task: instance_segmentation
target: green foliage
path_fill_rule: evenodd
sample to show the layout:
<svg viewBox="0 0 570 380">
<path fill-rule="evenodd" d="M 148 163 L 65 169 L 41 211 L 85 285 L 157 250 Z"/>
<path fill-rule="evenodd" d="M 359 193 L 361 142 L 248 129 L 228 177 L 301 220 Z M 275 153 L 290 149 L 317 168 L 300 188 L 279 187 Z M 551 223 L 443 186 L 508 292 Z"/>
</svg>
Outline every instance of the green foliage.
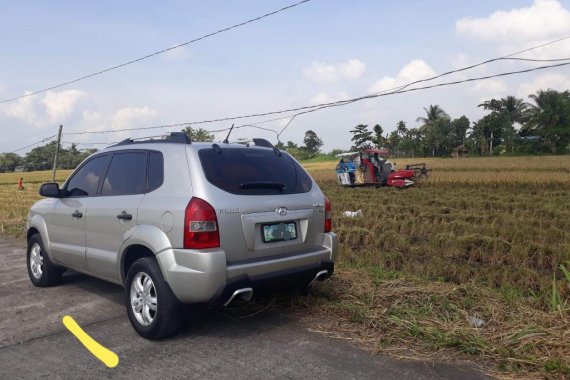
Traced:
<svg viewBox="0 0 570 380">
<path fill-rule="evenodd" d="M 373 141 L 375 145 L 379 148 L 383 148 L 386 143 L 387 143 L 387 139 L 381 135 L 383 134 L 383 129 L 380 124 L 376 124 L 373 128 L 374 133 L 374 137 Z"/>
<path fill-rule="evenodd" d="M 550 153 L 563 153 L 568 151 L 570 143 L 570 91 L 558 92 L 550 89 L 546 91 L 540 90 L 535 94 L 528 96 L 536 104 L 529 104 L 529 108 L 526 114 L 526 122 L 521 130 L 521 135 L 531 135 L 540 136 L 543 146 L 547 148 Z"/>
<path fill-rule="evenodd" d="M 4 153 L 0 154 L 0 172 L 11 172 L 15 170 L 15 168 L 21 165 L 22 159 L 20 156 L 14 153 Z"/>
<path fill-rule="evenodd" d="M 209 133 L 208 131 L 201 128 L 199 128 L 195 129 L 189 126 L 183 129 L 182 132 L 186 133 L 191 140 L 197 142 L 206 142 L 213 141 L 214 139 L 214 135 Z"/>
<path fill-rule="evenodd" d="M 422 154 L 422 136 L 420 131 L 416 128 L 411 128 L 404 131 L 401 139 L 398 144 L 398 151 L 406 155 L 414 157 Z"/>
<path fill-rule="evenodd" d="M 0 154 L 0 172 L 12 172 L 17 166 L 22 166 L 25 171 L 52 170 L 57 143 L 53 141 L 43 146 L 36 147 L 26 154 L 23 158 L 13 153 L 8 153 Z M 83 150 L 78 150 L 74 143 L 68 150 L 60 146 L 58 157 L 58 169 L 73 169 L 79 165 L 83 160 L 96 151 L 95 149 Z"/>
<path fill-rule="evenodd" d="M 351 147 L 351 150 L 361 150 L 365 149 L 370 148 L 373 141 L 372 136 L 372 132 L 368 130 L 368 125 L 360 124 L 353 129 L 349 131 L 354 135 L 351 139 L 353 143 L 353 147 Z"/>
<path fill-rule="evenodd" d="M 424 127 L 432 125 L 436 122 L 441 119 L 445 119 L 445 118 L 449 119 L 449 115 L 438 105 L 431 105 L 427 108 L 423 107 L 426 114 L 425 118 L 421 116 L 416 119 L 417 122 L 421 122 L 423 123 L 422 127 Z"/>
<path fill-rule="evenodd" d="M 323 144 L 322 140 L 320 139 L 314 131 L 310 130 L 309 130 L 305 132 L 304 141 L 304 145 L 305 143 L 304 149 L 307 153 L 309 156 L 313 157 L 317 155 L 320 151 L 320 148 Z"/>
</svg>

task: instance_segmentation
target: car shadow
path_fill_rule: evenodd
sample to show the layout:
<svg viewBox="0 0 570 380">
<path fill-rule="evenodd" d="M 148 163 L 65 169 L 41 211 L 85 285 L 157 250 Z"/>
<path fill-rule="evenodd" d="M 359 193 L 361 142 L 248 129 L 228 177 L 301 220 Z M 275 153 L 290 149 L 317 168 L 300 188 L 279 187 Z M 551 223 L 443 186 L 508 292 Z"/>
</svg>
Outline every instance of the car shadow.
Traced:
<svg viewBox="0 0 570 380">
<path fill-rule="evenodd" d="M 86 275 L 85 274 L 68 269 L 63 275 L 61 284 L 58 286 L 67 287 L 71 286 L 76 287 L 103 298 L 116 304 L 120 305 L 124 305 L 124 291 L 122 286 L 110 282 Z"/>
<path fill-rule="evenodd" d="M 176 335 L 167 339 L 185 339 L 200 336 L 222 335 L 226 338 L 233 338 L 237 339 L 254 334 L 258 334 L 268 330 L 291 322 L 293 318 L 278 307 L 275 303 L 276 295 L 264 295 L 255 297 L 252 301 L 248 302 L 237 300 L 227 307 L 212 307 L 202 304 L 182 306 L 183 321 L 180 329 Z M 124 290 L 122 286 L 68 269 L 63 275 L 60 287 L 75 287 L 112 302 L 118 306 L 125 307 Z M 125 311 L 124 318 L 128 318 Z"/>
<path fill-rule="evenodd" d="M 236 301 L 227 307 L 210 307 L 206 305 L 188 305 L 184 307 L 184 316 L 180 331 L 172 338 L 176 339 L 190 339 L 201 336 L 217 336 L 232 339 L 239 339 L 253 335 L 263 334 L 273 329 L 290 323 L 296 319 L 273 304 L 275 297 L 265 296 L 260 296 L 249 302 Z"/>
</svg>

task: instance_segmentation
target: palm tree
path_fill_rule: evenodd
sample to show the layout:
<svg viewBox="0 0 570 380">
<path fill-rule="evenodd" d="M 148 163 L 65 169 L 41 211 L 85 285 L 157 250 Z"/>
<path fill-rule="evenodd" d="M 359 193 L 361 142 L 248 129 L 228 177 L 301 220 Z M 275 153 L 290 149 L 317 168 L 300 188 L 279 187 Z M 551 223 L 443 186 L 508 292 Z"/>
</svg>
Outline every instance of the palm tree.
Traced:
<svg viewBox="0 0 570 380">
<path fill-rule="evenodd" d="M 431 150 L 432 156 L 435 156 L 437 141 L 437 130 L 436 125 L 439 121 L 447 119 L 448 120 L 450 119 L 449 115 L 440 107 L 437 105 L 431 105 L 427 108 L 423 107 L 426 114 L 426 118 L 421 116 L 416 119 L 417 122 L 422 122 L 423 124 L 419 129 L 424 136 L 425 143 L 425 147 L 429 150 Z"/>
<path fill-rule="evenodd" d="M 555 153 L 560 148 L 564 149 L 570 141 L 570 91 L 559 92 L 554 90 L 549 89 L 546 91 L 541 90 L 533 94 L 528 97 L 533 100 L 535 104 L 528 104 L 527 120 L 522 129 L 522 134 L 529 134 L 533 133 L 541 137 L 551 153 Z"/>
<path fill-rule="evenodd" d="M 521 124 L 525 121 L 528 104 L 523 101 L 523 99 L 520 99 L 513 96 L 508 96 L 502 99 L 501 100 L 503 107 L 503 111 L 507 115 L 512 124 L 518 123 Z"/>
<path fill-rule="evenodd" d="M 194 129 L 192 127 L 188 126 L 181 131 L 185 133 L 190 137 L 191 141 L 200 142 L 204 142 L 213 141 L 214 137 L 215 136 L 208 131 L 202 128 Z"/>
<path fill-rule="evenodd" d="M 516 131 L 514 125 L 516 123 L 522 124 L 526 119 L 528 105 L 521 99 L 511 96 L 507 96 L 506 98 L 502 98 L 498 100 L 494 99 L 484 102 L 478 106 L 490 111 L 494 114 L 499 115 L 504 121 L 501 133 L 506 144 L 507 150 L 514 151 L 514 140 Z"/>
<path fill-rule="evenodd" d="M 404 121 L 400 120 L 397 124 L 396 130 L 398 134 L 402 137 L 403 137 L 406 135 L 407 129 L 406 124 Z"/>
<path fill-rule="evenodd" d="M 431 105 L 427 108 L 424 107 L 424 111 L 426 112 L 426 117 L 419 116 L 416 120 L 416 122 L 421 122 L 423 123 L 422 127 L 433 125 L 437 121 L 441 119 L 448 118 L 449 120 L 449 115 L 438 105 Z"/>
</svg>

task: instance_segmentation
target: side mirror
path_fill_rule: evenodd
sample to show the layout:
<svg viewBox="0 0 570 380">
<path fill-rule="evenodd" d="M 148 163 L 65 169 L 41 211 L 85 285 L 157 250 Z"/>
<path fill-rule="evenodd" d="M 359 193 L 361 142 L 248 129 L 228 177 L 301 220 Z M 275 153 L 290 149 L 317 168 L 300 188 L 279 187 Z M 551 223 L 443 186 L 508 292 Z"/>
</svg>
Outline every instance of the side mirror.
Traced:
<svg viewBox="0 0 570 380">
<path fill-rule="evenodd" d="M 59 198 L 62 196 L 61 195 L 58 183 L 45 183 L 41 185 L 39 193 L 41 196 L 55 198 Z"/>
</svg>

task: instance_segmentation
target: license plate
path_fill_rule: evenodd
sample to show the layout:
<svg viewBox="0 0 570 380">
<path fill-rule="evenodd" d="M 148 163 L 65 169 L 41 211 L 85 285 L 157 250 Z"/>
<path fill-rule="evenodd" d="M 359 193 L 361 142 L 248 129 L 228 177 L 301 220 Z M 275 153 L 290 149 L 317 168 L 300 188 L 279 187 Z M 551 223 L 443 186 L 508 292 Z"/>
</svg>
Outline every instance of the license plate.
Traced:
<svg viewBox="0 0 570 380">
<path fill-rule="evenodd" d="M 262 225 L 262 238 L 265 243 L 284 241 L 293 240 L 297 238 L 296 226 L 295 222 L 281 222 L 283 223 L 269 224 Z"/>
</svg>

